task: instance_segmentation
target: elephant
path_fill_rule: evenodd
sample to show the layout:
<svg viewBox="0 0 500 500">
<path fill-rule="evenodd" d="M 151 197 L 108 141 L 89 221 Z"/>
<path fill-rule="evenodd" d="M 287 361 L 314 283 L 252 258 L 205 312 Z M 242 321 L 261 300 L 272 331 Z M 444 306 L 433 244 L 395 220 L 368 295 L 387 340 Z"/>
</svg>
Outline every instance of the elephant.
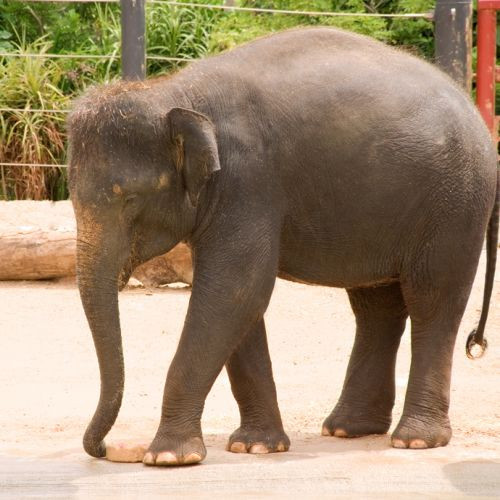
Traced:
<svg viewBox="0 0 500 500">
<path fill-rule="evenodd" d="M 339 438 L 388 433 L 395 396 L 395 360 L 407 318 L 411 323 L 411 365 L 402 415 L 390 438 L 395 448 L 429 448 L 447 445 L 451 436 L 449 412 L 452 353 L 486 234 L 488 257 L 484 302 L 479 326 L 469 341 L 484 346 L 483 336 L 494 277 L 498 236 L 499 177 L 496 152 L 488 130 L 470 99 L 450 78 L 428 62 L 364 36 L 333 28 L 320 27 L 290 30 L 260 38 L 229 51 L 194 62 L 170 75 L 142 81 L 121 81 L 91 88 L 74 102 L 68 121 L 70 193 L 77 221 L 77 274 L 79 293 L 97 352 L 101 379 L 99 404 L 83 438 L 84 450 L 93 457 L 106 456 L 104 438 L 115 422 L 123 398 L 124 368 L 117 295 L 137 266 L 185 241 L 193 252 L 194 272 L 192 290 L 181 337 L 167 375 L 159 427 L 142 461 L 148 465 L 179 465 L 200 462 L 206 457 L 200 421 L 205 399 L 222 368 L 226 368 L 241 417 L 240 427 L 230 436 L 227 451 L 255 453 L 287 451 L 290 443 L 283 427 L 269 355 L 264 317 L 277 277 L 308 284 L 345 288 L 356 319 L 355 339 L 339 401 L 323 423 L 322 434 Z"/>
</svg>

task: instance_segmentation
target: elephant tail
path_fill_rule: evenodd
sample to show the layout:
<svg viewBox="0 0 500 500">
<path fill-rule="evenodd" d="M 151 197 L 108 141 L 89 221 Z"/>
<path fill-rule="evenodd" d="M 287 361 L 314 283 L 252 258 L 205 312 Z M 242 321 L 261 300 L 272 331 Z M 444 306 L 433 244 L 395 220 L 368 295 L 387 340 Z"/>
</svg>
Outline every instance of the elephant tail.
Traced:
<svg viewBox="0 0 500 500">
<path fill-rule="evenodd" d="M 489 221 L 486 242 L 487 255 L 486 274 L 484 288 L 482 309 L 478 327 L 472 331 L 468 337 L 466 345 L 466 355 L 472 359 L 481 357 L 487 348 L 487 341 L 484 337 L 484 332 L 489 310 L 490 301 L 493 288 L 497 255 L 499 224 L 500 170 L 497 170 L 497 181 L 496 198 L 492 214 Z M 481 349 L 478 354 L 472 354 L 472 348 L 477 344 Z"/>
</svg>

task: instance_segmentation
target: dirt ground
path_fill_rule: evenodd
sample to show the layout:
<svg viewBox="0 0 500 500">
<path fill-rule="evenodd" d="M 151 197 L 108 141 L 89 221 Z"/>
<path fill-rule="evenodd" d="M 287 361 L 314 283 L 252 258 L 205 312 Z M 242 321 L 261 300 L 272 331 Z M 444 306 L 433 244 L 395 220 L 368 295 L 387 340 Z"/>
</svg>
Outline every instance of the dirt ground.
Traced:
<svg viewBox="0 0 500 500">
<path fill-rule="evenodd" d="M 278 496 L 392 498 L 419 496 L 445 498 L 464 496 L 500 497 L 500 286 L 497 278 L 487 330 L 490 348 L 483 360 L 469 361 L 464 354 L 465 339 L 478 320 L 482 296 L 483 256 L 474 290 L 461 326 L 454 359 L 451 413 L 454 436 L 448 447 L 430 450 L 401 450 L 390 448 L 388 436 L 347 439 L 320 436 L 321 423 L 334 405 L 339 394 L 353 339 L 354 322 L 344 291 L 278 281 L 266 319 L 281 412 L 293 445 L 288 453 L 265 455 L 238 455 L 223 451 L 227 437 L 238 425 L 238 415 L 225 372 L 220 375 L 207 401 L 202 423 L 209 457 L 200 465 L 181 468 L 149 468 L 139 464 L 120 464 L 93 459 L 82 452 L 81 436 L 95 408 L 99 392 L 98 364 L 74 282 L 0 282 L 0 498 L 48 497 L 53 498 L 148 498 L 161 495 L 206 497 L 218 494 L 224 497 Z M 151 439 L 157 426 L 166 371 L 177 344 L 189 297 L 189 289 L 168 288 L 150 293 L 140 289 L 124 291 L 120 299 L 126 366 L 126 391 L 122 410 L 109 439 Z M 409 331 L 405 332 L 397 364 L 397 399 L 394 415 L 394 426 L 401 412 L 409 366 Z"/>
</svg>

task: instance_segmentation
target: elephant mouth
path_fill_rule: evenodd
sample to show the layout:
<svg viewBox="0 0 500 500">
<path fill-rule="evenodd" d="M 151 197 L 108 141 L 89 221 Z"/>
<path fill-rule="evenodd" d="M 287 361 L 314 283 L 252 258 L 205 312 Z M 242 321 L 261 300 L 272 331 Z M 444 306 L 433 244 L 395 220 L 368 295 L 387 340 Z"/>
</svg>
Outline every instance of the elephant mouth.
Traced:
<svg viewBox="0 0 500 500">
<path fill-rule="evenodd" d="M 141 265 L 144 261 L 139 254 L 133 251 L 131 255 L 127 260 L 120 272 L 118 276 L 118 290 L 121 291 L 126 287 L 130 278 L 137 267 Z"/>
<path fill-rule="evenodd" d="M 119 274 L 118 279 L 118 290 L 121 291 L 125 288 L 131 276 L 133 271 L 133 267 L 131 262 L 128 262 L 122 269 Z"/>
</svg>

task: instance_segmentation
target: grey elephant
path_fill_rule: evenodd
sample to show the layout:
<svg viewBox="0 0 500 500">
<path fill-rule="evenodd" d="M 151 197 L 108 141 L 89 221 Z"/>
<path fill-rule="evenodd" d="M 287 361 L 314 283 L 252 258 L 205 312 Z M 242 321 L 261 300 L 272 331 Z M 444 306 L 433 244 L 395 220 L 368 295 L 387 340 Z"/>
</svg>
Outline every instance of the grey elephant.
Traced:
<svg viewBox="0 0 500 500">
<path fill-rule="evenodd" d="M 472 285 L 486 230 L 488 257 L 484 305 L 478 330 L 470 341 L 482 344 L 495 270 L 499 196 L 497 158 L 489 133 L 469 98 L 444 74 L 424 61 L 363 36 L 328 28 L 291 30 L 254 41 L 229 52 L 197 62 L 172 75 L 143 82 L 114 83 L 91 90 L 76 102 L 69 119 L 70 159 L 70 190 L 77 221 L 77 269 L 79 290 L 97 352 L 101 376 L 99 404 L 84 437 L 84 449 L 94 457 L 106 456 L 104 438 L 114 423 L 123 397 L 124 371 L 117 294 L 136 266 L 184 241 L 192 247 L 194 262 L 193 288 L 181 338 L 167 377 L 159 429 L 142 461 L 150 465 L 174 465 L 200 462 L 206 455 L 200 422 L 206 396 L 225 365 L 241 415 L 241 426 L 229 437 L 228 450 L 235 452 L 285 452 L 290 445 L 279 414 L 263 319 L 277 276 L 297 282 L 346 288 L 356 320 L 356 336 L 340 400 L 323 424 L 323 434 L 348 437 L 388 432 L 395 395 L 395 358 L 407 318 L 411 320 L 412 360 L 403 414 L 392 436 L 392 445 L 399 448 L 426 448 L 446 445 L 452 434 L 448 415 L 453 346 Z"/>
</svg>

